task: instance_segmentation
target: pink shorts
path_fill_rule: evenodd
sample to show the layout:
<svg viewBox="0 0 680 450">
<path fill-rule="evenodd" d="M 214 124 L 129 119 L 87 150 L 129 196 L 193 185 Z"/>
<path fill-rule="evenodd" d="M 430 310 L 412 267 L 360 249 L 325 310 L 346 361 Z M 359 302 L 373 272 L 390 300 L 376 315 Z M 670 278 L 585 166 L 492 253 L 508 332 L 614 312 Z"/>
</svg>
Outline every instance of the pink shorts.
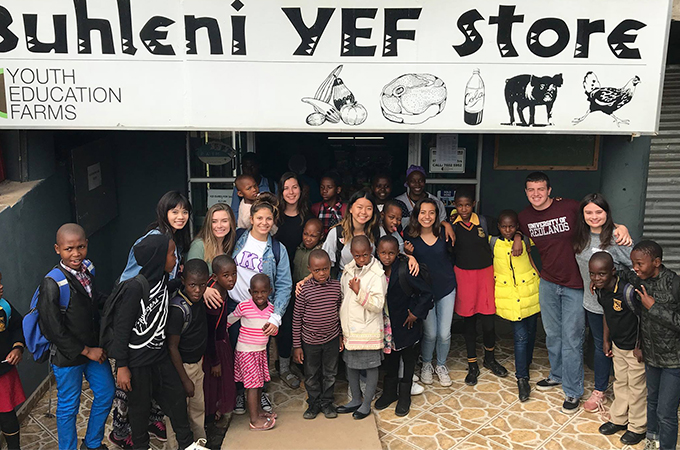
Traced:
<svg viewBox="0 0 680 450">
<path fill-rule="evenodd" d="M 251 389 L 262 388 L 266 382 L 271 380 L 268 367 L 267 354 L 266 350 L 254 352 L 245 352 L 235 351 L 234 376 L 235 382 L 242 382 L 245 389 Z"/>
</svg>

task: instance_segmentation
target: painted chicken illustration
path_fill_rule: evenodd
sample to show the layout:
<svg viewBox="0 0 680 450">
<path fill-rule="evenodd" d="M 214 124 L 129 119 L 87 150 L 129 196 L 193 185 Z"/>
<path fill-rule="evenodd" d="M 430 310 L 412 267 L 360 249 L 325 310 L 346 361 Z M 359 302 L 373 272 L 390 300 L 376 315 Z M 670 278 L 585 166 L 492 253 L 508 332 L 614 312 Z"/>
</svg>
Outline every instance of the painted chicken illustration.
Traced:
<svg viewBox="0 0 680 450">
<path fill-rule="evenodd" d="M 638 76 L 633 77 L 622 88 L 606 87 L 602 87 L 597 77 L 594 72 L 590 71 L 585 75 L 583 84 L 586 95 L 590 104 L 589 108 L 583 116 L 575 119 L 571 122 L 575 125 L 583 121 L 590 113 L 599 111 L 611 116 L 619 127 L 623 124 L 627 125 L 631 122 L 626 119 L 619 119 L 614 113 L 631 101 L 634 95 L 637 85 L 641 82 Z"/>
</svg>

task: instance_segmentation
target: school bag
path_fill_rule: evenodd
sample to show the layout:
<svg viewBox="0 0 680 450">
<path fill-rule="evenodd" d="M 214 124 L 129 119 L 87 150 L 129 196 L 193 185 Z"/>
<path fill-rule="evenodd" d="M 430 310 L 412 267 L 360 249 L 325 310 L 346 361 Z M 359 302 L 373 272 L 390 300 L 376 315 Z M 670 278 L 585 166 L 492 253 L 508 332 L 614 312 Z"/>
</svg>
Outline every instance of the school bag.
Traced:
<svg viewBox="0 0 680 450">
<path fill-rule="evenodd" d="M 183 323 L 181 331 L 182 335 L 186 329 L 189 325 L 192 320 L 192 311 L 191 307 L 188 303 L 184 297 L 178 295 L 174 297 L 170 300 L 170 306 L 178 308 L 181 310 L 183 317 Z"/>
<path fill-rule="evenodd" d="M 5 311 L 6 319 L 8 325 L 11 317 L 12 310 L 10 305 L 4 298 L 0 298 L 0 309 Z"/>
<path fill-rule="evenodd" d="M 400 263 L 398 272 L 399 278 L 399 284 L 402 290 L 409 298 L 413 296 L 414 290 L 407 281 L 410 274 L 408 263 L 408 259 L 404 257 L 399 256 L 401 264 Z M 429 270 L 426 264 L 422 263 L 419 266 L 419 275 L 427 284 L 431 286 L 432 282 Z"/>
<path fill-rule="evenodd" d="M 139 274 L 134 277 L 122 283 L 118 283 L 115 287 L 113 291 L 106 300 L 101 320 L 100 331 L 100 345 L 108 352 L 114 337 L 113 322 L 114 324 L 114 312 L 119 300 L 122 289 L 127 283 L 135 282 L 141 284 L 144 304 L 148 304 L 150 293 L 150 289 L 148 281 L 143 275 Z"/>
<path fill-rule="evenodd" d="M 24 317 L 22 324 L 23 331 L 27 348 L 32 353 L 33 357 L 36 362 L 43 362 L 47 361 L 52 353 L 51 344 L 44 335 L 39 324 L 39 313 L 37 306 L 40 288 L 38 287 L 32 297 L 29 311 Z M 65 313 L 69 305 L 71 295 L 67 278 L 63 271 L 58 267 L 54 267 L 44 278 L 50 278 L 56 282 L 59 288 L 59 303 L 61 314 Z M 95 268 L 91 261 L 84 259 L 83 264 L 87 271 L 93 276 L 95 275 Z"/>
<path fill-rule="evenodd" d="M 274 254 L 275 260 L 276 265 L 278 266 L 281 257 L 280 252 L 280 242 L 274 238 L 272 236 L 272 250 Z M 246 229 L 238 228 L 236 231 L 236 240 L 240 239 L 247 230 Z"/>
<path fill-rule="evenodd" d="M 637 301 L 635 289 L 631 284 L 625 282 L 623 290 L 623 300 L 627 308 L 634 313 L 639 318 L 641 314 L 641 305 L 640 301 Z"/>
</svg>

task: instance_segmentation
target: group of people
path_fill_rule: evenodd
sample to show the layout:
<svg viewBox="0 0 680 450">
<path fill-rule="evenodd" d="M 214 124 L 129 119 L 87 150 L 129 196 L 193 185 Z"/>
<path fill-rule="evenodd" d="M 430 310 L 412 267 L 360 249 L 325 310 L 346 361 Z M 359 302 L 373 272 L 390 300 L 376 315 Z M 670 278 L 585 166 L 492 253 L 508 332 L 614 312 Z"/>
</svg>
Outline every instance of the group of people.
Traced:
<svg viewBox="0 0 680 450">
<path fill-rule="evenodd" d="M 476 385 L 481 372 L 477 359 L 477 324 L 481 322 L 484 356 L 481 365 L 498 377 L 508 376 L 508 370 L 495 358 L 497 316 L 512 322 L 518 398 L 523 402 L 531 398 L 530 372 L 539 313 L 542 317 L 551 369 L 549 376 L 534 385 L 539 391 L 563 387 L 563 413 L 577 412 L 584 392 L 583 345 L 587 321 L 595 342 L 595 389 L 583 405 L 590 413 L 603 410 L 613 361 L 615 372 L 614 397 L 609 420 L 599 428 L 604 435 L 626 430 L 620 440 L 630 445 L 647 438 L 647 448 L 675 449 L 680 386 L 680 278 L 662 265 L 662 250 L 654 241 L 640 241 L 634 248 L 626 227 L 614 224 L 608 202 L 599 194 L 587 195 L 582 202 L 551 197 L 550 181 L 543 172 L 528 175 L 524 188 L 530 204 L 523 212 L 502 211 L 496 220 L 475 213 L 475 191 L 462 188 L 455 192 L 455 212 L 448 217 L 442 202 L 425 190 L 426 171 L 417 165 L 408 168 L 405 194 L 394 199 L 389 175 L 375 175 L 371 188 L 355 192 L 345 203 L 340 179 L 330 172 L 319 183 L 320 202 L 309 205 L 309 190 L 298 175 L 288 171 L 276 184 L 261 176 L 256 164 L 235 180 L 235 203 L 211 205 L 193 242 L 189 236 L 190 203 L 180 192 L 169 192 L 157 203 L 157 219 L 131 248 L 126 267 L 108 298 L 98 292 L 92 264 L 87 260 L 88 241 L 81 226 L 66 223 L 57 231 L 55 249 L 65 282 L 46 276 L 38 289 L 39 329 L 51 345 L 50 360 L 58 390 L 57 424 L 60 450 L 77 448 L 76 423 L 83 375 L 94 394 L 87 432 L 80 449 L 101 449 L 106 420 L 113 405 L 114 427 L 108 440 L 123 448 L 148 448 L 150 435 L 162 440 L 174 435 L 181 449 L 205 437 L 226 413 L 248 414 L 251 431 L 274 429 L 278 418 L 265 391 L 270 377 L 270 337 L 275 337 L 279 377 L 292 389 L 299 389 L 303 378 L 308 397 L 304 419 L 351 414 L 359 420 L 394 405 L 396 416 L 408 416 L 412 395 L 423 391 L 417 383 L 452 386 L 447 363 L 454 312 L 462 319 L 468 366 L 465 384 Z M 0 425 L 10 449 L 19 448 L 19 426 L 13 409 L 25 400 L 16 368 L 29 338 L 22 334 L 22 316 L 5 300 L 0 300 L 0 391 Z M 335 380 L 341 370 L 348 379 L 350 399 L 345 405 L 335 406 Z M 540 273 L 530 254 L 534 245 L 542 258 Z M 384 373 L 381 395 L 376 396 L 381 366 Z M 62 300 L 63 285 L 67 285 L 71 301 Z M 173 433 L 167 431 L 162 417 L 169 417 Z"/>
</svg>

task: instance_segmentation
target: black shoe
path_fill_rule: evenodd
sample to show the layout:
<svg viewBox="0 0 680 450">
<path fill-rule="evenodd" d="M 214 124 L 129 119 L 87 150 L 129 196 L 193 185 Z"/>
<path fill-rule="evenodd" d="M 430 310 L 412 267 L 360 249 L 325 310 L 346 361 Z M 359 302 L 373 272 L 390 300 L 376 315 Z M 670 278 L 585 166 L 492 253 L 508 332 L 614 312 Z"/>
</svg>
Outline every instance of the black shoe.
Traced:
<svg viewBox="0 0 680 450">
<path fill-rule="evenodd" d="M 370 409 L 368 413 L 362 413 L 357 410 L 358 411 L 354 411 L 352 415 L 355 420 L 361 420 L 371 415 L 371 413 Z"/>
<path fill-rule="evenodd" d="M 627 431 L 621 436 L 620 440 L 623 444 L 628 445 L 635 445 L 642 441 L 646 437 L 646 433 L 635 433 L 631 431 Z"/>
<path fill-rule="evenodd" d="M 616 433 L 627 429 L 627 425 L 618 425 L 611 422 L 606 422 L 600 426 L 598 430 L 600 434 L 605 435 L 611 435 Z"/>
<path fill-rule="evenodd" d="M 163 421 L 156 421 L 148 425 L 148 430 L 149 436 L 155 438 L 161 442 L 167 442 L 167 432 L 165 424 Z"/>
<path fill-rule="evenodd" d="M 313 403 L 313 404 L 309 406 L 305 412 L 303 414 L 303 418 L 306 419 L 310 420 L 316 418 L 319 413 L 321 412 L 321 408 L 320 407 L 317 403 Z"/>
<path fill-rule="evenodd" d="M 339 414 L 347 414 L 356 412 L 360 406 L 361 405 L 353 406 L 349 407 L 345 405 L 341 405 L 336 408 L 336 412 Z"/>
<path fill-rule="evenodd" d="M 519 401 L 523 402 L 527 401 L 530 397 L 531 388 L 529 382 L 528 378 L 519 378 L 517 381 L 519 396 Z"/>
<path fill-rule="evenodd" d="M 115 435 L 113 431 L 111 431 L 108 436 L 108 438 L 111 443 L 124 450 L 129 450 L 133 449 L 132 439 L 131 438 L 131 434 L 124 438 L 119 438 Z"/>
<path fill-rule="evenodd" d="M 541 391 L 548 390 L 561 385 L 562 383 L 554 380 L 548 377 L 536 383 L 536 388 Z"/>
<path fill-rule="evenodd" d="M 465 383 L 470 386 L 473 386 L 477 384 L 478 377 L 480 373 L 479 367 L 478 367 L 477 363 L 470 363 L 468 369 L 468 373 L 465 379 Z"/>
<path fill-rule="evenodd" d="M 487 361 L 486 358 L 483 363 L 483 367 L 487 368 L 489 370 L 495 375 L 501 377 L 507 377 L 508 373 L 507 369 L 500 364 L 495 358 Z"/>
<path fill-rule="evenodd" d="M 403 417 L 409 414 L 410 410 L 411 400 L 411 391 L 412 381 L 408 381 L 399 383 L 399 393 L 398 400 L 397 404 L 395 408 L 395 415 L 399 417 Z"/>
<path fill-rule="evenodd" d="M 80 450 L 108 450 L 108 447 L 102 443 L 100 446 L 95 449 L 90 449 L 90 448 L 86 446 L 85 441 L 83 440 Z"/>
<path fill-rule="evenodd" d="M 563 404 L 562 408 L 562 412 L 566 414 L 573 414 L 577 412 L 579 408 L 580 400 L 579 398 L 573 397 L 566 397 Z"/>
<path fill-rule="evenodd" d="M 381 396 L 377 399 L 374 405 L 376 410 L 384 410 L 394 402 L 398 400 L 397 388 L 398 384 L 398 378 L 385 376 L 383 380 L 383 392 Z"/>
<path fill-rule="evenodd" d="M 327 419 L 337 418 L 338 414 L 336 409 L 334 405 L 331 403 L 327 403 L 323 405 L 322 404 L 321 411 Z"/>
</svg>

